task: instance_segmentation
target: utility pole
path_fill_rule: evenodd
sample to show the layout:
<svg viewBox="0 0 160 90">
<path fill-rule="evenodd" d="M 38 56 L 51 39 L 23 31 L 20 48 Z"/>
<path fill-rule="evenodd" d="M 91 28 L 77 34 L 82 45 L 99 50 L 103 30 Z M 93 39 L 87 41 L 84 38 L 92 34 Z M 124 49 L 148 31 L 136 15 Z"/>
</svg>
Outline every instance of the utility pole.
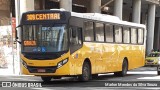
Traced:
<svg viewBox="0 0 160 90">
<path fill-rule="evenodd" d="M 16 14 L 15 12 L 16 20 L 16 28 L 20 23 L 20 0 L 15 0 L 15 10 Z M 20 61 L 20 50 L 21 52 L 20 48 L 20 44 L 18 42 L 17 45 L 17 53 L 16 51 L 17 55 L 17 60 L 19 64 L 18 69 L 19 67 L 18 71 L 20 75 L 21 74 Z M 19 33 L 17 33 L 18 35 L 19 37 Z M 19 29 L 18 31 L 20 31 Z"/>
</svg>

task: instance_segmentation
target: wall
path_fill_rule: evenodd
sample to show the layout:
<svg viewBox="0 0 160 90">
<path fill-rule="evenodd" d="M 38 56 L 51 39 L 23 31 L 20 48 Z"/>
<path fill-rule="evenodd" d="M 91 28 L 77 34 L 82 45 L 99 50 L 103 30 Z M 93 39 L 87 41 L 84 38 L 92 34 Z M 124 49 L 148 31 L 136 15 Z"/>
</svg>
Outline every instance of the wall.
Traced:
<svg viewBox="0 0 160 90">
<path fill-rule="evenodd" d="M 9 20 L 10 16 L 10 6 L 9 8 L 10 4 L 10 0 L 0 0 L 0 26 L 9 25 L 10 23 L 10 18 Z"/>
</svg>

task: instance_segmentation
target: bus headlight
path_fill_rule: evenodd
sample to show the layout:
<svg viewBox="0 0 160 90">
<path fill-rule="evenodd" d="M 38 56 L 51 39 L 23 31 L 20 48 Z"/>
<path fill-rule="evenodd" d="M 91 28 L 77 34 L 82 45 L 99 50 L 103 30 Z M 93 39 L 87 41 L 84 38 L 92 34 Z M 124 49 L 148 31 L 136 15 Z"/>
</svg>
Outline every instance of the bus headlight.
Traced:
<svg viewBox="0 0 160 90">
<path fill-rule="evenodd" d="M 57 68 L 60 68 L 61 67 L 68 62 L 68 59 L 65 59 L 61 61 L 57 64 Z"/>
<path fill-rule="evenodd" d="M 25 61 L 21 60 L 21 62 L 26 69 L 27 67 L 27 63 Z"/>
</svg>

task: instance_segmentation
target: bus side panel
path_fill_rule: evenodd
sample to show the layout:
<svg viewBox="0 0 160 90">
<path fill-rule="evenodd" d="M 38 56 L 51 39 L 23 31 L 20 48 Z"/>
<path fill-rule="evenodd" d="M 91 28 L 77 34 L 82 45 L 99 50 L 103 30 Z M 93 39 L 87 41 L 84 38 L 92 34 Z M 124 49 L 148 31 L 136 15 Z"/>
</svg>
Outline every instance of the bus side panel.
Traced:
<svg viewBox="0 0 160 90">
<path fill-rule="evenodd" d="M 119 58 L 116 58 L 119 60 L 114 63 L 118 62 L 117 63 L 118 68 L 117 66 L 118 71 L 122 71 L 122 64 L 125 57 L 127 58 L 128 62 L 128 70 L 129 70 L 143 66 L 144 66 L 144 59 L 145 61 L 144 54 L 145 54 L 144 50 L 144 46 L 142 45 L 125 45 L 121 44 L 123 45 L 118 45 L 117 49 L 120 51 L 118 51 L 119 53 Z"/>
<path fill-rule="evenodd" d="M 79 50 L 73 53 L 72 57 L 76 57 L 77 54 L 78 56 L 78 58 L 74 60 L 77 62 L 75 62 L 76 74 L 81 74 L 82 72 L 82 68 L 84 60 L 87 58 L 90 60 L 91 64 L 92 74 L 101 73 L 113 72 L 121 70 L 122 69 L 117 67 L 121 67 L 122 60 L 119 59 L 118 56 L 119 51 L 117 50 L 119 46 L 117 45 L 111 44 L 99 43 L 85 42 L 82 48 Z"/>
<path fill-rule="evenodd" d="M 143 66 L 144 66 L 144 60 L 145 60 L 144 56 L 145 52 L 144 51 L 144 47 L 139 45 L 123 45 L 123 50 L 120 51 L 120 56 L 119 54 L 120 58 L 119 59 L 120 61 L 118 65 L 120 66 L 118 68 L 120 69 L 117 71 L 121 71 L 122 67 L 122 63 L 125 57 L 127 58 L 128 62 L 128 70 L 129 70 Z M 119 48 L 120 50 L 120 47 Z"/>
<path fill-rule="evenodd" d="M 115 71 L 117 64 L 116 66 L 117 62 L 114 61 L 116 61 L 118 57 L 118 53 L 117 46 L 116 46 L 113 44 L 104 44 L 103 47 L 104 51 L 103 49 L 104 53 L 103 51 L 104 55 L 103 57 L 104 61 L 105 66 L 104 64 L 105 68 L 105 72 L 111 72 Z"/>
<path fill-rule="evenodd" d="M 122 63 L 125 57 L 127 58 L 128 62 L 128 68 L 129 70 L 140 67 L 144 65 L 144 47 L 142 46 L 131 45 L 117 44 L 110 44 L 100 43 L 84 42 L 84 43 L 83 47 L 75 52 L 71 55 L 73 60 L 75 64 L 74 65 L 75 75 L 83 74 L 82 73 L 82 67 L 85 59 L 88 58 L 90 60 L 91 64 L 92 74 L 101 73 L 114 72 L 118 71 L 122 71 Z"/>
<path fill-rule="evenodd" d="M 132 58 L 130 64 L 131 62 L 131 67 L 128 69 L 132 69 L 137 68 L 143 66 L 144 66 L 145 54 L 144 50 L 144 46 L 142 45 L 132 45 Z"/>
<path fill-rule="evenodd" d="M 106 64 L 110 66 L 106 67 L 106 72 L 113 72 L 122 71 L 122 64 L 124 59 L 126 58 L 129 64 L 131 61 L 131 54 L 132 56 L 131 51 L 131 45 L 117 44 L 106 44 L 105 47 L 106 50 L 105 51 L 107 60 L 105 61 L 110 62 Z"/>
<path fill-rule="evenodd" d="M 75 61 L 75 71 L 76 75 L 82 74 L 82 69 L 84 61 L 84 60 L 89 59 L 91 64 L 91 73 L 95 73 L 95 68 L 96 70 L 95 65 L 95 57 L 96 57 L 94 52 L 93 52 L 92 48 L 95 49 L 92 47 L 90 46 L 94 45 L 92 43 L 88 43 L 87 46 L 84 42 L 84 44 L 81 49 L 80 49 L 76 51 L 71 55 L 73 60 Z"/>
</svg>

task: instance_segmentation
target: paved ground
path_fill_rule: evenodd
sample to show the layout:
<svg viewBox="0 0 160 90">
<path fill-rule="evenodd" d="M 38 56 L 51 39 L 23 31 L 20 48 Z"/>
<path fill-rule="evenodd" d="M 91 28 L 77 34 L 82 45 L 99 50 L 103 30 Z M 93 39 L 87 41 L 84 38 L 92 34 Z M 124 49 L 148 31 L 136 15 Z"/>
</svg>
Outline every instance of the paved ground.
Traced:
<svg viewBox="0 0 160 90">
<path fill-rule="evenodd" d="M 101 90 L 108 89 L 112 90 L 119 89 L 127 89 L 125 90 L 132 89 L 150 89 L 160 89 L 160 76 L 158 76 L 156 71 L 156 67 L 143 67 L 141 68 L 129 71 L 128 72 L 127 76 L 123 77 L 117 77 L 113 76 L 113 73 L 107 74 L 100 74 L 98 78 L 88 82 L 79 82 L 74 78 L 63 78 L 60 80 L 52 80 L 51 82 L 47 83 L 43 83 L 41 79 L 39 77 L 29 76 L 9 76 L 1 75 L 0 77 L 0 81 L 13 81 L 12 83 L 32 83 L 36 83 L 38 87 L 37 88 L 33 87 L 24 88 L 18 87 L 7 88 L 3 87 L 3 89 L 1 86 L 0 90 L 23 90 L 21 89 L 26 90 L 63 90 L 84 90 Z M 0 87 L 2 84 L 3 83 L 0 83 Z M 130 86 L 131 85 L 133 86 Z M 43 87 L 40 87 L 41 86 Z"/>
</svg>

